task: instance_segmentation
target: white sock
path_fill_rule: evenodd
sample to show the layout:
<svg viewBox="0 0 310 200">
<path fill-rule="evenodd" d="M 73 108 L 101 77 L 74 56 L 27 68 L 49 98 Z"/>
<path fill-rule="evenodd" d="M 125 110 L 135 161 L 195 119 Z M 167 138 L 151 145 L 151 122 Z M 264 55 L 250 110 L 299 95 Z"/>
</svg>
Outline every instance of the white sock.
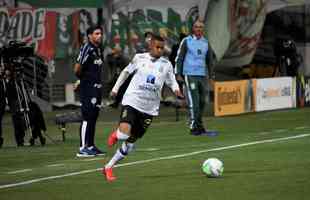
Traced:
<svg viewBox="0 0 310 200">
<path fill-rule="evenodd" d="M 105 168 L 111 168 L 117 163 L 121 160 L 129 153 L 134 150 L 134 143 L 131 143 L 123 142 L 121 146 L 116 152 L 112 158 L 105 166 Z"/>
<path fill-rule="evenodd" d="M 105 166 L 105 168 L 112 168 L 114 165 L 125 157 L 120 151 L 119 148 L 111 159 Z"/>
<path fill-rule="evenodd" d="M 116 135 L 118 140 L 127 140 L 129 137 L 130 136 L 122 132 L 118 129 L 117 130 Z"/>
</svg>

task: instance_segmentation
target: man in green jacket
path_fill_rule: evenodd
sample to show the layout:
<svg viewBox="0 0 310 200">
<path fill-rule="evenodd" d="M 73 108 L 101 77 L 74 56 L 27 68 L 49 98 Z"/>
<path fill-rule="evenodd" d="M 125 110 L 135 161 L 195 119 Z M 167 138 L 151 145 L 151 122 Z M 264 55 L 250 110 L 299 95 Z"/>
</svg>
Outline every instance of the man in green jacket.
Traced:
<svg viewBox="0 0 310 200">
<path fill-rule="evenodd" d="M 196 20 L 193 25 L 192 30 L 192 34 L 186 37 L 182 40 L 177 54 L 176 61 L 175 73 L 178 81 L 184 81 L 188 106 L 190 126 L 190 133 L 194 135 L 198 135 L 206 133 L 206 130 L 203 125 L 202 118 L 205 106 L 206 92 L 207 82 L 207 78 L 213 78 L 213 72 L 212 68 L 214 55 L 210 47 L 208 40 L 204 36 L 204 24 L 201 20 Z"/>
</svg>

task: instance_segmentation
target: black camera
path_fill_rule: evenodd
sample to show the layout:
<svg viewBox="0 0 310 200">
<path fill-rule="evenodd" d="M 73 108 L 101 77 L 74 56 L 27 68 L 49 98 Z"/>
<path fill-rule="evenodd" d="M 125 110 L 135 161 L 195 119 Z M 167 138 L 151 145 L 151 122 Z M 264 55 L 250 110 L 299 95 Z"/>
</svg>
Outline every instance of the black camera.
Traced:
<svg viewBox="0 0 310 200">
<path fill-rule="evenodd" d="M 0 49 L 0 58 L 1 62 L 0 64 L 2 69 L 1 72 L 4 73 L 7 71 L 9 72 L 11 78 L 18 78 L 21 73 L 22 75 L 23 69 L 23 59 L 29 57 L 34 56 L 34 49 L 33 47 L 28 45 L 24 42 L 14 41 L 10 41 L 9 43 L 1 48 Z"/>
<path fill-rule="evenodd" d="M 34 49 L 32 46 L 28 46 L 25 42 L 14 41 L 10 41 L 8 44 L 8 45 L 3 46 L 0 50 L 0 54 L 2 57 L 2 58 L 6 60 L 7 59 L 20 57 L 24 57 L 33 56 L 34 54 Z"/>
</svg>

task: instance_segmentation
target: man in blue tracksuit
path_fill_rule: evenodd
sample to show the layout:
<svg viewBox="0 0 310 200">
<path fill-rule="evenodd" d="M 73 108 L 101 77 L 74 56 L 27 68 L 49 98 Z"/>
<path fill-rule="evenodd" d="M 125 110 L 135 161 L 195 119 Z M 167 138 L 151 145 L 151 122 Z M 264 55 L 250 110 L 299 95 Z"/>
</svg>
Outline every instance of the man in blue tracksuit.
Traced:
<svg viewBox="0 0 310 200">
<path fill-rule="evenodd" d="M 103 34 L 101 26 L 92 26 L 87 30 L 88 42 L 81 47 L 77 62 L 74 67 L 74 71 L 76 75 L 80 80 L 80 96 L 81 106 L 82 120 L 80 130 L 80 148 L 77 154 L 77 157 L 90 157 L 98 155 L 102 155 L 105 153 L 96 147 L 94 142 L 96 122 L 98 117 L 102 98 L 102 92 L 101 73 L 103 65 L 103 52 L 101 46 L 102 36 Z"/>
<path fill-rule="evenodd" d="M 199 135 L 207 132 L 206 131 L 203 125 L 202 118 L 205 105 L 206 91 L 207 80 L 206 77 L 212 77 L 213 72 L 212 67 L 213 57 L 213 53 L 209 45 L 208 41 L 203 35 L 204 25 L 202 21 L 198 20 L 194 22 L 192 29 L 192 34 L 186 37 L 182 40 L 177 54 L 176 61 L 175 71 L 178 81 L 183 81 L 185 82 L 187 102 L 188 104 L 190 123 L 190 133 L 194 135 Z"/>
</svg>

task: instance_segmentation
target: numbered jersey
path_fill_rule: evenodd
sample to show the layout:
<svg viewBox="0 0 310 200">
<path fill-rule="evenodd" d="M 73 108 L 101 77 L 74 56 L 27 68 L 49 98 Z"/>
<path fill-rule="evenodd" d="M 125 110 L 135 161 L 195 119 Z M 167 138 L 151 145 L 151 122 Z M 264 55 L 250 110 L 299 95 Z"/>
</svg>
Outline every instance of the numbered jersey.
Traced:
<svg viewBox="0 0 310 200">
<path fill-rule="evenodd" d="M 132 61 L 124 70 L 131 74 L 134 73 L 134 75 L 124 95 L 123 99 L 122 104 L 131 106 L 141 112 L 146 113 L 150 115 L 155 116 L 159 114 L 159 110 L 161 91 L 164 84 L 165 83 L 174 91 L 179 89 L 173 72 L 173 68 L 170 62 L 166 59 L 162 57 L 157 59 L 153 57 L 148 53 L 141 54 L 136 54 Z"/>
</svg>

